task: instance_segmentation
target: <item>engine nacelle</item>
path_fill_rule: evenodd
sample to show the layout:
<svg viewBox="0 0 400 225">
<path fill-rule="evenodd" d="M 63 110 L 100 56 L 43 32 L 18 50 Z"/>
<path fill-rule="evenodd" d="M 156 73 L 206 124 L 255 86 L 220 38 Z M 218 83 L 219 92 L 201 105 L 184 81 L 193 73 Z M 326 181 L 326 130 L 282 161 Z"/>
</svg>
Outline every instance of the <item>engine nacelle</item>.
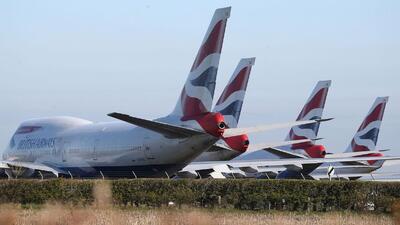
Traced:
<svg viewBox="0 0 400 225">
<path fill-rule="evenodd" d="M 194 118 L 199 124 L 203 129 L 203 130 L 212 135 L 216 137 L 222 137 L 223 134 L 226 127 L 226 125 L 224 121 L 224 118 L 222 114 L 217 112 L 213 113 L 209 112 L 199 116 L 197 116 Z"/>
<path fill-rule="evenodd" d="M 312 158 L 324 158 L 326 154 L 326 150 L 324 146 L 322 145 L 312 145 L 304 149 L 307 154 Z"/>
<path fill-rule="evenodd" d="M 224 138 L 223 139 L 228 146 L 234 150 L 239 152 L 244 153 L 248 148 L 250 142 L 248 136 L 245 134 L 241 135 Z"/>
</svg>

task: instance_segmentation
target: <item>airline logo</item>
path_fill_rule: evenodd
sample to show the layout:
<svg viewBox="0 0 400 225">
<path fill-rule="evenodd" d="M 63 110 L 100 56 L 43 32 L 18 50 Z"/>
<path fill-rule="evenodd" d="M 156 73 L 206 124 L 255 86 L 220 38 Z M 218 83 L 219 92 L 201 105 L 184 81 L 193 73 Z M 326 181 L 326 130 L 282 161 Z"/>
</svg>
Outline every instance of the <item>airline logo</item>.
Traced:
<svg viewBox="0 0 400 225">
<path fill-rule="evenodd" d="M 174 110 L 173 114 L 182 116 L 182 120 L 186 120 L 193 116 L 199 115 L 211 111 L 212 103 L 216 82 L 216 78 L 224 36 L 227 20 L 230 15 L 230 7 L 228 8 L 222 8 L 216 10 L 213 17 L 193 64 L 177 105 Z"/>
<path fill-rule="evenodd" d="M 348 151 L 356 151 L 354 152 L 363 151 L 370 151 L 375 150 L 377 142 L 381 124 L 383 118 L 384 112 L 388 98 L 389 97 L 378 97 L 375 101 L 371 108 L 366 117 L 360 126 L 352 140 L 347 150 Z"/>
<path fill-rule="evenodd" d="M 255 62 L 255 58 L 244 58 L 246 59 L 241 59 L 234 72 L 228 84 L 223 91 L 214 108 L 214 112 L 220 112 L 224 116 L 225 122 L 227 126 L 233 128 L 237 127 L 247 87 L 248 81 L 250 75 L 251 69 Z"/>
<path fill-rule="evenodd" d="M 297 122 L 298 121 L 317 119 L 321 119 L 323 112 L 328 92 L 331 82 L 330 80 L 326 81 L 319 81 L 313 91 L 297 118 Z M 319 129 L 319 123 L 312 123 L 314 124 L 301 125 L 292 127 L 286 139 L 287 141 L 291 140 L 310 139 L 314 139 L 317 137 Z M 309 147 L 315 144 L 310 142 L 308 143 L 304 143 L 291 145 L 289 148 L 293 150 L 298 149 L 302 149 L 304 150 Z"/>
</svg>

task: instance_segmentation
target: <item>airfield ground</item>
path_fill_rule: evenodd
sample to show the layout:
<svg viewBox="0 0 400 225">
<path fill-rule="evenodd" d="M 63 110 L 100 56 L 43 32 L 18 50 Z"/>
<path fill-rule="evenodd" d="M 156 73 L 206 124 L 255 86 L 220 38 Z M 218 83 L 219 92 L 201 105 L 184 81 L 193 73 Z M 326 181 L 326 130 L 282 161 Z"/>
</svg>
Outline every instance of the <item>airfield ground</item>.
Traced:
<svg viewBox="0 0 400 225">
<path fill-rule="evenodd" d="M 25 208 L 9 205 L 2 205 L 0 211 L 0 224 L 5 225 L 35 225 L 39 224 L 48 225 L 96 225 L 100 224 L 119 225 L 125 224 L 146 225 L 183 225 L 187 224 L 200 225 L 210 225 L 214 224 L 239 225 L 278 224 L 276 225 L 289 224 L 358 224 L 372 225 L 381 224 L 396 224 L 392 216 L 388 214 L 376 214 L 343 212 L 313 213 L 279 212 L 275 211 L 265 212 L 257 212 L 233 210 L 211 210 L 187 208 L 188 209 L 126 209 L 104 208 L 82 208 L 70 207 L 57 204 L 48 204 L 39 209 Z"/>
</svg>

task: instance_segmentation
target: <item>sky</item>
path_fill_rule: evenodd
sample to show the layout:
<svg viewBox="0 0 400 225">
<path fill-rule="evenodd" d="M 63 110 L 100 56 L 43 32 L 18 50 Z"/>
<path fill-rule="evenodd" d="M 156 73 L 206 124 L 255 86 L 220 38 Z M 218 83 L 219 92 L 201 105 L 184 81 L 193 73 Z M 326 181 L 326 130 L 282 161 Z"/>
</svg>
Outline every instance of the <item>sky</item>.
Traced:
<svg viewBox="0 0 400 225">
<path fill-rule="evenodd" d="M 392 149 L 390 155 L 400 155 L 400 143 L 397 139 L 400 132 L 400 28 L 400 2 L 395 0 L 377 1 L 364 0 L 342 1 L 268 1 L 264 0 L 256 1 L 100 1 L 0 1 L 0 122 L 0 145 L 3 150 L 21 121 L 32 118 L 65 115 L 79 117 L 97 122 L 114 120 L 105 114 L 116 111 L 150 119 L 167 115 L 174 107 L 214 10 L 220 7 L 232 6 L 231 17 L 228 21 L 217 80 L 216 101 L 241 57 L 257 57 L 253 68 L 239 126 L 245 126 L 292 121 L 296 118 L 317 81 L 331 79 L 332 83 L 327 101 L 324 116 L 336 118 L 321 125 L 320 131 L 321 143 L 331 152 L 341 152 L 345 150 L 356 130 L 377 96 L 390 96 L 380 134 L 378 149 Z M 251 143 L 257 143 L 283 140 L 289 129 L 284 129 L 251 136 Z"/>
</svg>

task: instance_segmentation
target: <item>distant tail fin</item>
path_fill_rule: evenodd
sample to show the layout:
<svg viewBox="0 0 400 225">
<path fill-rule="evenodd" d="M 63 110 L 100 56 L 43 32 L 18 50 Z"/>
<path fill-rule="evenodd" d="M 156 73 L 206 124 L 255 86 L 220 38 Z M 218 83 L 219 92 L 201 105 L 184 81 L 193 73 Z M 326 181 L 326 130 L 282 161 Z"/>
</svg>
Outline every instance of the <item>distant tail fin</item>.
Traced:
<svg viewBox="0 0 400 225">
<path fill-rule="evenodd" d="M 230 128 L 236 128 L 240 117 L 242 106 L 244 99 L 251 70 L 256 58 L 245 58 L 241 59 L 234 72 L 230 80 L 227 85 L 223 91 L 214 108 L 213 112 L 220 112 L 224 116 L 225 122 Z"/>
<path fill-rule="evenodd" d="M 297 118 L 297 121 L 316 119 L 321 119 L 323 112 L 329 88 L 331 84 L 330 80 L 325 81 L 319 81 L 313 90 L 310 96 L 301 111 Z M 288 141 L 292 140 L 307 139 L 313 139 L 317 138 L 320 123 L 315 123 L 313 124 L 309 124 L 297 126 L 292 127 L 288 135 L 285 140 Z M 303 148 L 309 145 L 315 143 L 301 143 L 303 144 L 298 144 L 290 146 L 291 149 L 296 149 Z"/>
<path fill-rule="evenodd" d="M 358 129 L 356 133 L 346 151 L 346 152 L 371 151 L 375 150 L 378 137 L 383 116 L 387 101 L 388 101 L 388 97 L 377 97 L 370 110 L 362 123 Z"/>
<path fill-rule="evenodd" d="M 216 77 L 218 68 L 227 20 L 229 18 L 231 7 L 226 8 L 221 8 L 216 10 L 204 38 L 191 69 L 177 104 L 172 114 L 181 116 L 184 121 L 186 116 L 187 117 L 201 114 L 206 112 L 210 112 L 214 93 Z"/>
</svg>

